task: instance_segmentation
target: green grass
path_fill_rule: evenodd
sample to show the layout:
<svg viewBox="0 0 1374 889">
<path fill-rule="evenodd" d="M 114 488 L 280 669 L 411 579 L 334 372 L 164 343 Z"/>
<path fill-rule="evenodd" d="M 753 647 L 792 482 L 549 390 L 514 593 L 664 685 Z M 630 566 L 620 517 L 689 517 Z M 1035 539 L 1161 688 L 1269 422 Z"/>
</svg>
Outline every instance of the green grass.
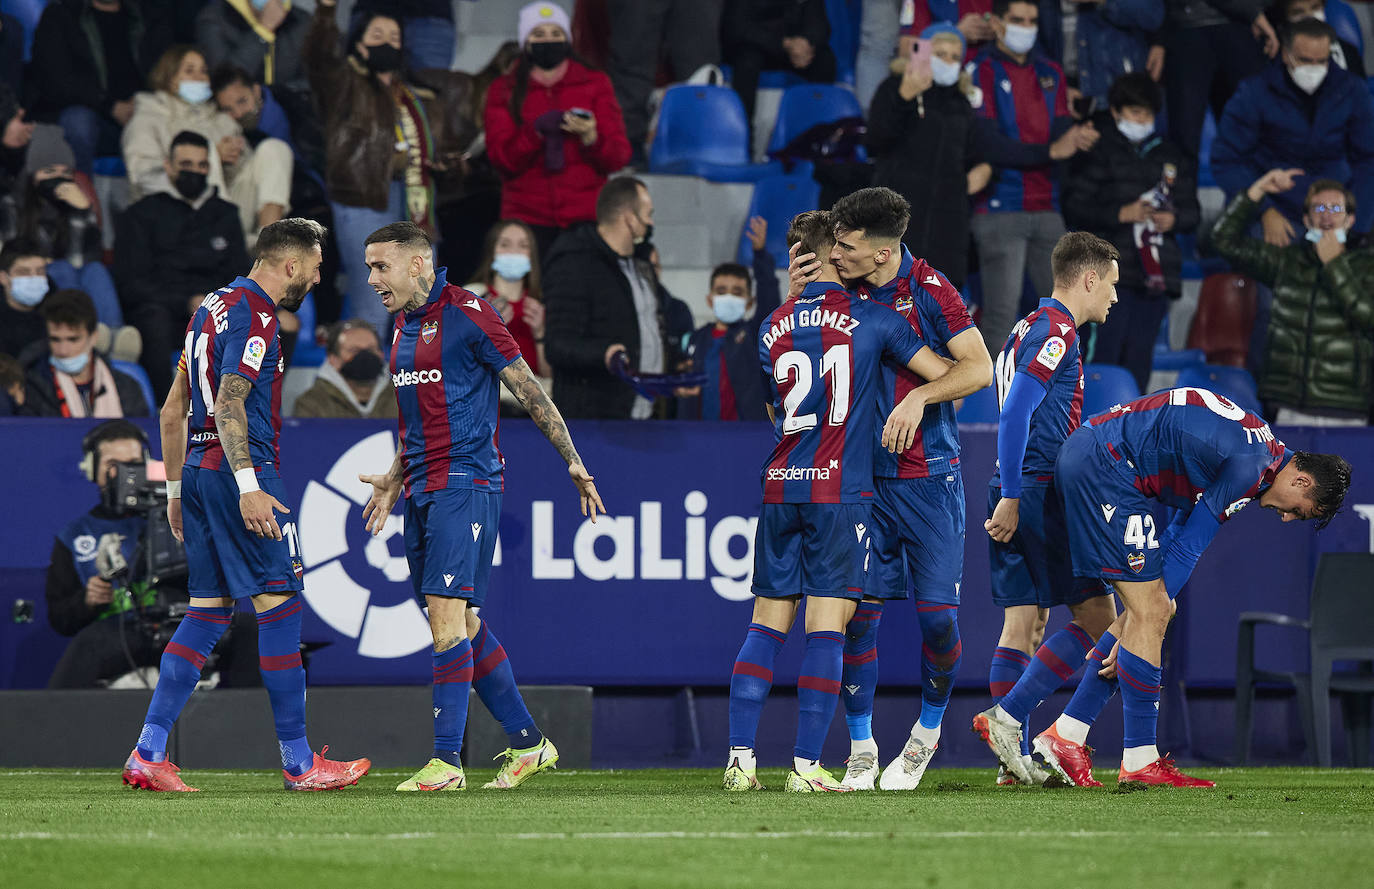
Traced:
<svg viewBox="0 0 1374 889">
<path fill-rule="evenodd" d="M 1156 789 L 1126 794 L 1102 790 L 1048 790 L 991 787 L 992 770 L 930 770 L 918 792 L 818 796 L 782 794 L 783 771 L 761 770 L 768 793 L 724 794 L 716 770 L 555 772 L 513 792 L 395 794 L 391 788 L 409 773 L 375 771 L 358 787 L 327 794 L 288 794 L 280 788 L 280 772 L 184 772 L 200 794 L 154 794 L 122 788 L 116 771 L 0 771 L 0 883 L 7 887 L 314 887 L 378 886 L 651 887 L 1003 887 L 1221 887 L 1351 887 L 1372 885 L 1369 854 L 1374 847 L 1374 771 L 1275 769 L 1202 770 L 1220 783 L 1213 791 Z M 492 773 L 473 769 L 468 776 L 475 788 Z"/>
</svg>

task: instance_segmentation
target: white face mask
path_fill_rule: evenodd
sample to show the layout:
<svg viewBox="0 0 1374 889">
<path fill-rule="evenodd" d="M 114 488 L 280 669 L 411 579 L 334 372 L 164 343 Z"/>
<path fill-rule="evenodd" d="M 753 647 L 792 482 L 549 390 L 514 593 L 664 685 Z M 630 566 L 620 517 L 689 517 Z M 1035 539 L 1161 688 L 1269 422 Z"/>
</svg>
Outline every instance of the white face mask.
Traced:
<svg viewBox="0 0 1374 889">
<path fill-rule="evenodd" d="M 930 62 L 932 77 L 935 84 L 942 86 L 951 86 L 957 83 L 962 69 L 959 64 L 932 57 Z"/>
<path fill-rule="evenodd" d="M 1325 234 L 1325 230 L 1316 228 L 1308 228 L 1306 234 L 1306 239 L 1313 243 L 1319 242 Z M 1342 228 L 1332 229 L 1335 238 L 1339 244 L 1346 244 L 1348 235 L 1347 230 Z"/>
<path fill-rule="evenodd" d="M 1328 72 L 1328 63 L 1319 65 L 1299 65 L 1290 69 L 1290 74 L 1295 84 L 1308 95 L 1315 93 L 1323 82 Z"/>
<path fill-rule="evenodd" d="M 1145 123 L 1128 120 L 1123 118 L 1117 121 L 1116 125 L 1120 133 L 1132 143 L 1140 143 L 1153 134 L 1155 127 L 1154 122 Z"/>
<path fill-rule="evenodd" d="M 743 319 L 747 306 L 746 298 L 731 294 L 718 294 L 712 294 L 712 307 L 717 320 L 726 325 L 733 324 Z"/>
<path fill-rule="evenodd" d="M 1003 42 L 1010 51 L 1017 54 L 1027 54 L 1034 47 L 1037 37 L 1037 28 L 1013 24 L 1006 24 Z"/>
</svg>

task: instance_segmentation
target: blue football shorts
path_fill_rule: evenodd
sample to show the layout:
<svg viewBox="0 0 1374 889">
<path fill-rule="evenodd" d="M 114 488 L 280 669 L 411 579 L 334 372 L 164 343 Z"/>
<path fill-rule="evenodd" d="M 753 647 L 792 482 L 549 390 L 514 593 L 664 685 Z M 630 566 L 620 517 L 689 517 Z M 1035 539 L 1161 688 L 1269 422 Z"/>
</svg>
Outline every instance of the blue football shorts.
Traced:
<svg viewBox="0 0 1374 889">
<path fill-rule="evenodd" d="M 404 510 L 404 544 L 415 594 L 423 607 L 427 595 L 466 599 L 471 608 L 481 607 L 487 595 L 501 511 L 502 493 L 459 488 L 450 488 L 431 492 L 415 492 L 406 498 Z"/>
<path fill-rule="evenodd" d="M 1049 608 L 1059 605 L 1074 605 L 1109 591 L 1099 579 L 1074 577 L 1062 501 L 1053 482 L 1034 484 L 1023 483 L 1019 507 L 1017 529 L 1010 543 L 1003 544 L 988 538 L 992 596 L 994 604 L 1002 608 L 1028 605 Z M 987 514 L 990 519 L 1001 497 L 1000 485 L 992 482 L 989 486 Z"/>
<path fill-rule="evenodd" d="M 801 595 L 835 597 L 858 600 L 862 597 L 869 556 L 871 515 L 869 504 L 764 503 L 762 507 L 755 537 L 755 559 L 752 589 L 756 596 L 779 598 Z"/>
<path fill-rule="evenodd" d="M 244 598 L 264 593 L 285 594 L 302 590 L 303 565 L 299 549 L 299 533 L 293 521 L 285 521 L 291 514 L 277 514 L 284 539 L 261 538 L 246 528 L 239 505 L 240 493 L 233 475 L 229 472 L 185 466 L 182 477 L 183 534 L 188 563 L 188 592 L 191 597 L 223 597 Z M 288 507 L 283 482 L 274 470 L 258 470 L 258 487 Z"/>
<path fill-rule="evenodd" d="M 905 479 L 876 478 L 873 507 L 874 555 L 865 594 L 869 598 L 888 600 L 909 598 L 914 587 L 918 600 L 958 605 L 963 566 L 966 504 L 961 470 L 952 469 L 929 477 Z"/>
</svg>

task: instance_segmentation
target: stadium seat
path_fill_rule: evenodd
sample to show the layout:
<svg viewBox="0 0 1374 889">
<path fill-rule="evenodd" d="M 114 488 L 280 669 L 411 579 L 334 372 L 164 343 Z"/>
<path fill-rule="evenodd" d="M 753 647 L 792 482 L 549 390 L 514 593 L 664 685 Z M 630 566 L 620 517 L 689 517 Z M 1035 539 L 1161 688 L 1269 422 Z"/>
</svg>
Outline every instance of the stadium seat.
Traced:
<svg viewBox="0 0 1374 889">
<path fill-rule="evenodd" d="M 801 164 L 791 174 L 770 176 L 755 183 L 744 229 L 741 235 L 738 257 L 740 263 L 750 268 L 753 261 L 753 248 L 748 235 L 748 218 L 761 215 L 768 223 L 766 247 L 778 268 L 786 268 L 789 262 L 786 235 L 789 222 L 796 214 L 817 208 L 821 186 L 811 176 L 812 164 Z"/>
<path fill-rule="evenodd" d="M 1177 371 L 1187 367 L 1206 364 L 1205 354 L 1199 349 L 1172 350 L 1170 346 L 1169 327 L 1169 317 L 1167 312 L 1163 318 L 1155 345 L 1152 360 L 1152 369 L 1156 371 Z"/>
<path fill-rule="evenodd" d="M 150 416 L 156 416 L 160 406 L 155 400 L 150 380 L 145 370 L 138 363 L 115 359 L 107 359 L 110 367 L 132 378 L 137 382 L 150 411 Z"/>
<path fill-rule="evenodd" d="M 1366 603 L 1369 578 L 1374 575 L 1374 554 L 1355 552 L 1327 552 L 1320 555 L 1312 590 L 1308 620 L 1267 612 L 1241 612 L 1238 632 L 1236 682 L 1235 764 L 1245 765 L 1249 757 L 1253 718 L 1254 689 L 1257 682 L 1278 683 L 1294 686 L 1307 747 L 1318 766 L 1331 766 L 1330 692 L 1341 692 L 1352 766 L 1360 767 L 1369 765 L 1371 700 L 1374 694 L 1374 612 Z M 1255 630 L 1258 625 L 1300 629 L 1308 632 L 1310 665 L 1308 673 L 1262 670 L 1255 667 Z M 1363 669 L 1334 671 L 1336 662 L 1362 662 Z"/>
<path fill-rule="evenodd" d="M 1085 364 L 1084 369 L 1085 388 L 1083 399 L 1082 416 L 1085 420 L 1089 417 L 1106 412 L 1116 405 L 1125 403 L 1137 398 L 1141 395 L 1131 371 L 1115 365 L 1099 364 Z"/>
<path fill-rule="evenodd" d="M 804 84 L 788 88 L 783 94 L 776 121 L 767 148 L 770 153 L 783 149 L 795 138 L 817 124 L 863 116 L 863 112 L 854 93 L 843 87 L 818 84 Z"/>
<path fill-rule="evenodd" d="M 1201 131 L 1198 162 L 1197 183 L 1199 188 L 1216 186 L 1216 182 L 1211 169 L 1210 162 L 1211 151 L 1217 132 L 1217 122 L 1210 108 L 1205 115 L 1203 127 Z"/>
<path fill-rule="evenodd" d="M 1214 365 L 1197 365 L 1184 368 L 1180 371 L 1175 386 L 1206 389 L 1218 393 L 1244 409 L 1259 416 L 1263 417 L 1255 380 L 1245 368 Z"/>
<path fill-rule="evenodd" d="M 664 95 L 649 160 L 650 173 L 693 175 L 720 182 L 754 182 L 766 176 L 783 172 L 780 163 L 750 164 L 749 131 L 738 95 L 729 87 L 705 85 L 680 85 L 669 88 Z"/>
<path fill-rule="evenodd" d="M 1192 320 L 1186 347 L 1204 350 L 1208 364 L 1245 367 L 1257 311 L 1256 285 L 1253 280 L 1237 274 L 1227 273 L 1210 275 L 1202 283 L 1197 310 Z"/>
<path fill-rule="evenodd" d="M 998 423 L 1000 416 L 1000 412 L 995 384 L 975 392 L 965 398 L 957 413 L 957 421 L 962 424 L 985 423 Z"/>
<path fill-rule="evenodd" d="M 1362 32 L 1358 17 L 1352 7 L 1343 0 L 1326 0 L 1325 7 L 1326 22 L 1336 31 L 1338 38 L 1355 46 L 1363 57 L 1363 41 Z"/>
<path fill-rule="evenodd" d="M 301 326 L 297 342 L 291 360 L 291 367 L 317 367 L 324 362 L 326 354 L 325 348 L 317 344 L 315 333 L 317 322 L 312 290 L 306 296 L 296 313 Z"/>
<path fill-rule="evenodd" d="M 44 9 L 47 5 L 48 0 L 0 0 L 0 11 L 16 18 L 22 26 L 24 31 L 23 57 L 25 62 L 30 61 L 32 44 L 35 31 Z"/>
<path fill-rule="evenodd" d="M 855 71 L 859 42 L 862 11 L 862 0 L 826 0 L 825 4 L 831 33 L 829 44 L 836 57 L 836 82 L 853 85 L 855 81 Z"/>
</svg>

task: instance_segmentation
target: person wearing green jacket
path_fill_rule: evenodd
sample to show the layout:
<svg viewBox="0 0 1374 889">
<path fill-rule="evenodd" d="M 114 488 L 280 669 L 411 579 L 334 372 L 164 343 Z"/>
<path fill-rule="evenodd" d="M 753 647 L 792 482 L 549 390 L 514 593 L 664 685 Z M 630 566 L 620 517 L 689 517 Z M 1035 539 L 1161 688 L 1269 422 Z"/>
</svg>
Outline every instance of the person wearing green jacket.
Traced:
<svg viewBox="0 0 1374 889">
<path fill-rule="evenodd" d="M 1309 186 L 1304 203 L 1305 239 L 1284 247 L 1275 246 L 1247 235 L 1264 197 L 1289 191 L 1302 169 L 1272 169 L 1231 202 L 1213 230 L 1213 245 L 1235 268 L 1273 289 L 1273 300 L 1265 342 L 1264 362 L 1258 378 L 1259 395 L 1280 425 L 1367 425 L 1374 387 L 1374 249 L 1347 244 L 1347 235 L 1355 223 L 1355 197 L 1341 182 L 1320 179 Z"/>
</svg>

